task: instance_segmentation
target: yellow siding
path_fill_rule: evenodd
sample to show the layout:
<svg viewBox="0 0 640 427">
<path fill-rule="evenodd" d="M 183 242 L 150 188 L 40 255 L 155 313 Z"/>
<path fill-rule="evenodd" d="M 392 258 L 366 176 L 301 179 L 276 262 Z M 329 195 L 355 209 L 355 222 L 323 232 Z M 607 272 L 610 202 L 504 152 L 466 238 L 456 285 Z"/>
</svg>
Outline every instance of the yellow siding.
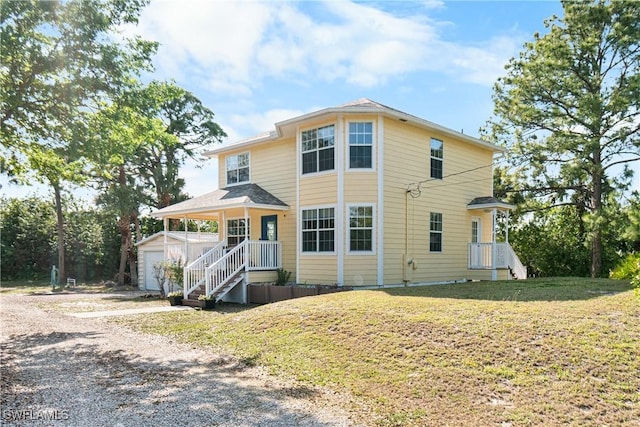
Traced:
<svg viewBox="0 0 640 427">
<path fill-rule="evenodd" d="M 251 239 L 258 240 L 261 236 L 261 215 L 278 214 L 278 240 L 283 242 L 283 268 L 295 276 L 296 258 L 296 220 L 297 216 L 296 193 L 296 143 L 295 138 L 289 138 L 270 143 L 232 151 L 219 156 L 219 181 L 222 187 L 226 182 L 225 160 L 226 156 L 250 151 L 251 182 L 256 183 L 289 206 L 289 211 L 272 211 L 251 209 Z M 236 217 L 240 218 L 244 216 L 243 209 L 225 211 L 226 218 Z"/>
<path fill-rule="evenodd" d="M 337 257 L 330 255 L 305 255 L 300 256 L 300 269 L 304 276 L 298 278 L 298 282 L 305 284 L 336 284 L 337 272 Z"/>
<path fill-rule="evenodd" d="M 277 278 L 277 273 L 274 271 L 249 271 L 247 274 L 247 283 L 258 283 L 275 282 Z"/>
<path fill-rule="evenodd" d="M 377 183 L 377 172 L 359 172 L 357 173 L 346 173 L 344 179 L 344 195 L 345 203 L 376 203 L 378 198 Z"/>
<path fill-rule="evenodd" d="M 403 255 L 406 251 L 415 262 L 411 276 L 412 282 L 428 282 L 460 279 L 468 277 L 467 262 L 467 245 L 470 240 L 471 216 L 478 215 L 467 210 L 466 206 L 474 197 L 490 195 L 492 187 L 491 174 L 492 152 L 440 134 L 409 126 L 390 120 L 385 120 L 385 178 L 384 183 L 385 217 L 385 283 L 397 283 L 402 279 L 404 266 Z M 430 140 L 432 136 L 444 141 L 444 180 L 430 180 Z M 443 251 L 438 253 L 429 252 L 429 222 L 430 212 L 442 213 L 443 217 Z M 425 181 L 413 198 L 407 192 L 408 184 Z M 491 226 L 491 220 L 482 213 L 483 240 Z"/>
<path fill-rule="evenodd" d="M 313 176 L 305 176 L 300 179 L 300 206 L 303 207 L 330 204 L 335 204 L 337 201 L 337 176 L 334 172 L 327 174 L 321 174 Z"/>
<path fill-rule="evenodd" d="M 345 255 L 344 280 L 344 286 L 371 286 L 377 284 L 377 255 Z M 348 246 L 348 241 L 346 241 L 346 245 Z"/>
</svg>

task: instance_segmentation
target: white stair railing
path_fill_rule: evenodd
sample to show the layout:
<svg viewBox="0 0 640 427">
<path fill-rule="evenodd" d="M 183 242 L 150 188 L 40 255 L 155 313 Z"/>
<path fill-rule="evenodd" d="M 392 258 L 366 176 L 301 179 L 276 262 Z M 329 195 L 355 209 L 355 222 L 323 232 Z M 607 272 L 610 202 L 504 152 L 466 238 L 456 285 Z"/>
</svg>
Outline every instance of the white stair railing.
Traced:
<svg viewBox="0 0 640 427">
<path fill-rule="evenodd" d="M 218 260 L 223 257 L 226 244 L 226 240 L 223 240 L 185 267 L 183 277 L 183 290 L 185 298 L 197 288 L 205 282 L 205 275 L 207 268 Z"/>
<path fill-rule="evenodd" d="M 211 295 L 220 290 L 232 279 L 239 273 L 247 268 L 247 251 L 248 241 L 244 240 L 211 265 L 206 268 L 205 279 L 205 295 Z"/>
<path fill-rule="evenodd" d="M 513 249 L 510 245 L 508 245 L 509 249 L 509 267 L 517 279 L 522 280 L 527 279 L 527 268 L 522 263 L 517 255 Z"/>
</svg>

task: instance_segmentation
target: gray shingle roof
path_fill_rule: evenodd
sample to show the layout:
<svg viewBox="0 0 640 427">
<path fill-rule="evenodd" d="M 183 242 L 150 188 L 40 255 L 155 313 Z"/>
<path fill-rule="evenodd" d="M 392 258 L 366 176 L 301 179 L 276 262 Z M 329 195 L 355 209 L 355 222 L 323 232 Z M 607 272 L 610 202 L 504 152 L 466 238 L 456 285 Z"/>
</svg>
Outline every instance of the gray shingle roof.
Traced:
<svg viewBox="0 0 640 427">
<path fill-rule="evenodd" d="M 213 211 L 221 210 L 226 208 L 239 207 L 266 207 L 271 206 L 278 209 L 288 208 L 288 205 L 256 184 L 249 183 L 218 189 L 214 191 L 164 208 L 150 213 L 155 217 L 172 217 L 173 215 Z"/>
<path fill-rule="evenodd" d="M 467 205 L 468 209 L 493 208 L 513 209 L 515 206 L 509 204 L 503 201 L 492 196 L 484 196 L 475 198 Z"/>
</svg>

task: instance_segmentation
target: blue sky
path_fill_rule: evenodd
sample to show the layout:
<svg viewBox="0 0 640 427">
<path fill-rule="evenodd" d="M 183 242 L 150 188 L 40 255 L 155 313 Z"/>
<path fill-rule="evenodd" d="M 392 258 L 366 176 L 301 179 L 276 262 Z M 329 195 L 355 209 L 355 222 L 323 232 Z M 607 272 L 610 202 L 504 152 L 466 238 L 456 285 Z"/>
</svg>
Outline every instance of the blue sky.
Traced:
<svg viewBox="0 0 640 427">
<path fill-rule="evenodd" d="M 216 120 L 229 135 L 228 143 L 272 129 L 275 122 L 326 107 L 339 105 L 355 99 L 365 97 L 465 133 L 475 135 L 492 113 L 492 86 L 507 62 L 535 32 L 544 32 L 543 20 L 554 14 L 563 14 L 559 1 L 379 1 L 353 2 L 344 0 L 292 2 L 263 1 L 153 0 L 144 11 L 137 28 L 128 30 L 161 44 L 154 61 L 157 70 L 148 78 L 171 79 L 192 92 L 216 113 Z M 216 167 L 210 160 L 202 169 L 185 168 L 188 194 L 197 195 L 217 188 Z M 2 179 L 3 189 L 9 196 L 30 191 L 9 186 Z"/>
</svg>

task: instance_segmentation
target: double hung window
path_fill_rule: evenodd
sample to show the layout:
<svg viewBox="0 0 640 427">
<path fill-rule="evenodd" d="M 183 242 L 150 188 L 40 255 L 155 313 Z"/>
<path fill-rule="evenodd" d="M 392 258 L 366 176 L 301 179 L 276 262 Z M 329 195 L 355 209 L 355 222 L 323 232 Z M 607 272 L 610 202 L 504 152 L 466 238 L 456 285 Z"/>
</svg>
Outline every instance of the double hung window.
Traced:
<svg viewBox="0 0 640 427">
<path fill-rule="evenodd" d="M 333 124 L 319 128 L 303 131 L 301 135 L 302 149 L 302 173 L 307 174 L 332 170 L 335 168 L 335 129 Z"/>
</svg>

